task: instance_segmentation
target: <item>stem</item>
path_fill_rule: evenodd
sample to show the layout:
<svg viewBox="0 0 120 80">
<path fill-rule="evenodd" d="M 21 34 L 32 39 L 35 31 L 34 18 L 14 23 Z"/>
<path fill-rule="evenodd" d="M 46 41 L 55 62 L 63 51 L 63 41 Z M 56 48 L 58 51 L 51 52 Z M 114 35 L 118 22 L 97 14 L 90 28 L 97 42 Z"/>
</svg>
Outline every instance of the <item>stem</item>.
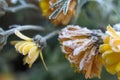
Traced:
<svg viewBox="0 0 120 80">
<path fill-rule="evenodd" d="M 13 32 L 16 30 L 22 31 L 27 30 L 32 30 L 43 31 L 45 29 L 40 26 L 28 25 L 21 26 L 17 25 L 16 24 L 16 28 L 11 29 L 3 32 L 1 32 L 1 34 L 9 36 L 15 33 Z"/>
<path fill-rule="evenodd" d="M 53 32 L 52 32 L 44 37 L 45 41 L 46 40 L 58 34 L 59 31 L 58 30 Z"/>
<path fill-rule="evenodd" d="M 35 5 L 29 4 L 25 4 L 23 5 L 24 4 L 13 7 L 8 7 L 5 8 L 4 7 L 5 11 L 12 12 L 16 12 L 23 9 L 30 8 L 34 9 L 38 9 Z"/>
<path fill-rule="evenodd" d="M 26 4 L 25 0 L 19 0 L 19 1 L 22 5 L 26 5 L 27 3 Z"/>
</svg>

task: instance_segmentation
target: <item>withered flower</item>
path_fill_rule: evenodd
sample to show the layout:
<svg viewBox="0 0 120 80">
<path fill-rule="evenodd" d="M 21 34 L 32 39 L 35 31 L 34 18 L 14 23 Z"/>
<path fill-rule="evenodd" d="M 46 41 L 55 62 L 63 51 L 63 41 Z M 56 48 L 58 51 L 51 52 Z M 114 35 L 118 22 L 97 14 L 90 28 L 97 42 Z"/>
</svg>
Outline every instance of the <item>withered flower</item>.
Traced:
<svg viewBox="0 0 120 80">
<path fill-rule="evenodd" d="M 101 71 L 102 67 L 102 63 L 100 54 L 99 53 L 99 44 L 101 44 L 100 39 L 101 39 L 100 35 L 96 34 L 98 33 L 93 33 L 97 31 L 97 30 L 92 31 L 86 28 L 82 28 L 79 26 L 70 25 L 66 27 L 67 28 L 62 29 L 60 33 L 59 34 L 59 39 L 61 46 L 62 50 L 65 54 L 66 59 L 70 62 L 73 67 L 75 67 L 75 71 L 78 72 L 83 72 L 84 75 L 85 73 L 85 77 L 86 79 L 89 78 L 97 77 L 100 78 Z"/>
<path fill-rule="evenodd" d="M 17 30 L 15 30 L 15 34 L 20 38 L 24 40 L 18 41 L 11 41 L 11 44 L 14 45 L 15 45 L 16 50 L 20 53 L 26 57 L 23 59 L 25 65 L 27 62 L 27 65 L 28 63 L 30 68 L 34 62 L 35 62 L 39 55 L 39 53 L 44 66 L 46 69 L 47 71 L 47 67 L 44 61 L 42 54 L 42 48 L 46 45 L 46 41 L 43 39 L 41 39 L 43 38 L 38 35 L 34 37 L 36 38 L 30 38 L 24 35 Z"/>
<path fill-rule="evenodd" d="M 56 25 L 64 25 L 68 24 L 72 17 L 76 15 L 76 10 L 75 12 L 76 4 L 76 0 L 41 0 L 39 5 L 40 5 L 41 10 L 42 8 L 42 12 L 43 16 L 44 16 L 50 19 L 52 22 L 53 23 Z"/>
</svg>

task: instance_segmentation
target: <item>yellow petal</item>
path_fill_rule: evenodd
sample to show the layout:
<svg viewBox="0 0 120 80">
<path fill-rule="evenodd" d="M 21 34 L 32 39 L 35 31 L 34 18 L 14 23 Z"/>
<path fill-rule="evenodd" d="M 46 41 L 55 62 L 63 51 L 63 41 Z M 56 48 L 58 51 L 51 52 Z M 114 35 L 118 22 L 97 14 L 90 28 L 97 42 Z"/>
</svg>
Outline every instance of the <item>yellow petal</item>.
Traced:
<svg viewBox="0 0 120 80">
<path fill-rule="evenodd" d="M 120 60 L 119 62 L 116 66 L 115 70 L 118 72 L 120 71 Z"/>
<path fill-rule="evenodd" d="M 120 62 L 120 54 L 116 53 L 112 53 L 107 55 L 105 60 L 107 64 L 112 65 L 116 64 Z"/>
<path fill-rule="evenodd" d="M 21 41 L 11 41 L 10 44 L 14 45 L 19 42 Z"/>
<path fill-rule="evenodd" d="M 108 50 L 111 50 L 111 48 L 109 44 L 102 44 L 104 45 L 100 45 L 99 51 L 101 52 L 99 53 L 103 53 Z"/>
<path fill-rule="evenodd" d="M 18 47 L 26 41 L 21 41 L 15 44 L 16 51 L 17 50 L 18 52 Z"/>
<path fill-rule="evenodd" d="M 17 30 L 15 30 L 15 35 L 16 35 L 20 38 L 24 40 L 31 41 L 32 41 L 32 38 L 30 38 L 24 35 Z"/>
<path fill-rule="evenodd" d="M 29 65 L 29 67 L 30 69 L 32 65 L 38 57 L 39 55 L 39 50 L 37 49 L 34 54 L 31 58 L 28 56 L 26 61 Z"/>
<path fill-rule="evenodd" d="M 35 52 L 39 50 L 38 49 L 36 45 L 34 46 L 30 49 L 30 50 L 28 54 L 28 57 L 31 58 L 37 53 Z"/>
<path fill-rule="evenodd" d="M 34 45 L 35 47 L 35 44 L 31 42 L 31 43 L 24 46 L 22 50 L 23 55 L 26 55 L 30 50 Z"/>
<path fill-rule="evenodd" d="M 106 59 L 109 54 L 113 53 L 113 51 L 111 50 L 107 50 L 109 51 L 105 51 L 102 55 L 102 58 L 105 59 Z"/>
<path fill-rule="evenodd" d="M 35 55 L 31 58 L 29 62 L 30 62 L 29 67 L 31 67 L 34 62 L 35 62 L 39 55 L 39 51 L 36 51 Z"/>
<path fill-rule="evenodd" d="M 45 63 L 41 50 L 40 51 L 40 56 L 44 66 L 46 70 L 48 70 L 47 65 Z"/>
<path fill-rule="evenodd" d="M 30 42 L 25 41 L 25 42 L 20 45 L 19 44 L 18 50 L 21 54 L 22 53 L 23 47 L 26 45 L 32 43 Z"/>
<path fill-rule="evenodd" d="M 106 35 L 108 36 L 103 37 L 103 42 L 106 44 L 108 44 L 110 40 L 110 36 Z"/>
<path fill-rule="evenodd" d="M 111 37 L 116 38 L 120 38 L 120 34 L 119 36 L 114 29 L 109 25 L 108 27 L 107 25 L 107 32 Z"/>
<path fill-rule="evenodd" d="M 41 8 L 44 16 L 49 16 L 50 12 L 50 7 L 49 0 L 41 0 L 41 1 L 39 5 Z"/>
<path fill-rule="evenodd" d="M 27 57 L 24 57 L 23 62 L 24 66 L 27 62 L 27 60 L 28 56 L 26 56 Z"/>
<path fill-rule="evenodd" d="M 107 71 L 112 74 L 115 74 L 116 72 L 115 67 L 116 69 L 116 64 L 112 65 L 105 65 Z"/>
<path fill-rule="evenodd" d="M 120 52 L 120 39 L 112 39 L 110 40 L 110 44 L 111 46 L 113 51 L 116 52 Z"/>
</svg>

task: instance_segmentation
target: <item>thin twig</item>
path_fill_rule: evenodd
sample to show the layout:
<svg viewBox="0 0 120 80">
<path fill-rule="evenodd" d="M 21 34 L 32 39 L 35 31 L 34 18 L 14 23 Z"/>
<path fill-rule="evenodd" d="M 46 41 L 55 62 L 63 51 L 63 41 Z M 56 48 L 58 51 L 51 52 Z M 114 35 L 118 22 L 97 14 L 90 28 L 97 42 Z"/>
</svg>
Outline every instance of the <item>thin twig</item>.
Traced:
<svg viewBox="0 0 120 80">
<path fill-rule="evenodd" d="M 13 7 L 5 7 L 4 10 L 8 12 L 16 12 L 20 10 L 28 8 L 35 9 L 37 10 L 38 9 L 35 5 L 29 4 L 23 4 L 25 5 L 20 5 Z"/>
<path fill-rule="evenodd" d="M 9 36 L 12 34 L 14 34 L 14 31 L 17 30 L 21 31 L 28 30 L 32 30 L 43 31 L 44 29 L 44 28 L 40 26 L 28 25 L 21 26 L 19 25 L 15 25 L 15 28 L 5 31 L 1 32 L 0 34 L 6 35 Z"/>
<path fill-rule="evenodd" d="M 22 5 L 26 5 L 27 3 L 26 4 L 25 0 L 19 0 L 19 1 Z"/>
<path fill-rule="evenodd" d="M 47 39 L 45 40 L 49 39 L 54 36 L 58 34 L 59 31 L 58 30 L 53 32 L 52 32 L 45 36 L 44 35 L 44 39 Z"/>
</svg>

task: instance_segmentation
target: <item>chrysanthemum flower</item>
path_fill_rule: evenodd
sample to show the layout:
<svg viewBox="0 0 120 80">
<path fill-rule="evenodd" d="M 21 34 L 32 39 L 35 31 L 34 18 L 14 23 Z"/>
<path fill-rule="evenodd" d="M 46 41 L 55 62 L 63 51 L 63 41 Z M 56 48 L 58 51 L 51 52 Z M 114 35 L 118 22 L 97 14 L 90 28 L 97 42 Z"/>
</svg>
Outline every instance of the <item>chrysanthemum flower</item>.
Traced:
<svg viewBox="0 0 120 80">
<path fill-rule="evenodd" d="M 42 55 L 42 51 L 41 51 L 44 46 L 43 43 L 41 45 L 40 40 L 38 40 L 34 38 L 35 39 L 31 38 L 30 38 L 26 36 L 19 32 L 20 31 L 15 30 L 15 34 L 20 38 L 24 40 L 18 41 L 12 41 L 11 44 L 14 45 L 15 45 L 16 50 L 20 53 L 26 57 L 23 59 L 25 65 L 26 63 L 29 64 L 29 67 L 33 66 L 32 65 L 38 57 L 40 53 L 40 56 L 44 65 L 45 68 L 47 69 L 47 68 Z"/>
<path fill-rule="evenodd" d="M 106 34 L 108 34 L 104 37 L 103 38 L 104 44 L 100 46 L 100 52 L 102 53 L 102 57 L 104 65 L 108 72 L 112 74 L 118 74 L 118 76 L 119 80 L 120 80 L 120 33 L 114 30 L 111 26 L 107 26 L 107 29 Z"/>
<path fill-rule="evenodd" d="M 56 25 L 64 25 L 68 24 L 72 17 L 76 15 L 75 6 L 76 8 L 76 0 L 70 0 L 70 5 L 69 3 L 68 9 L 66 14 L 62 13 L 64 12 L 62 10 L 56 18 L 52 18 L 50 19 L 52 22 L 53 23 Z M 56 8 L 51 8 L 51 5 L 57 2 L 59 0 L 41 0 L 39 6 L 40 4 L 40 8 L 42 9 L 43 16 L 47 17 L 48 19 L 50 16 L 59 6 L 55 7 Z"/>
<path fill-rule="evenodd" d="M 78 72 L 82 71 L 84 75 L 85 73 L 85 78 L 89 78 L 98 77 L 100 78 L 100 76 L 102 65 L 101 58 L 99 52 L 99 40 L 98 36 L 88 29 L 86 28 L 82 28 L 78 26 L 70 25 L 65 28 L 63 29 L 62 30 L 59 34 L 59 39 L 61 46 L 62 50 L 65 54 L 66 58 L 71 64 L 71 65 L 75 67 L 75 71 Z"/>
</svg>

